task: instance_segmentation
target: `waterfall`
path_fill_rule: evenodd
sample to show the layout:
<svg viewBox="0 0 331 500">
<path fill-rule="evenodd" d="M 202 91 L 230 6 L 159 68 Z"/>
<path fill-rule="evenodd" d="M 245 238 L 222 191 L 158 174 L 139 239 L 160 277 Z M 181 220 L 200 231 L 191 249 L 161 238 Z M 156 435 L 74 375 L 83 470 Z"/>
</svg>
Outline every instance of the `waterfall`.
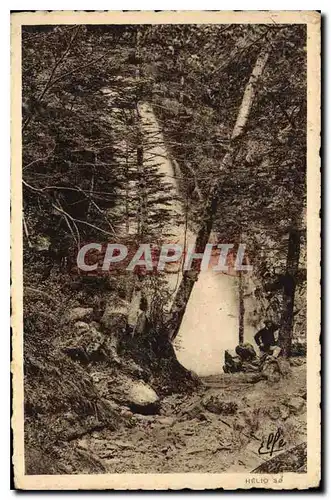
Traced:
<svg viewBox="0 0 331 500">
<path fill-rule="evenodd" d="M 194 287 L 178 334 L 174 345 L 177 357 L 183 366 L 194 371 L 199 375 L 205 375 L 221 373 L 224 362 L 224 350 L 233 349 L 238 343 L 238 310 L 239 306 L 238 295 L 238 284 L 235 276 L 209 270 L 201 272 L 198 280 Z M 178 184 L 175 171 L 166 148 L 162 132 L 153 111 L 152 107 L 146 103 L 140 105 L 139 110 L 143 129 L 148 132 L 147 136 L 152 137 L 155 144 L 148 147 L 149 155 L 154 157 L 155 161 L 158 165 L 159 172 L 164 174 L 166 182 L 170 184 L 174 195 L 174 201 L 170 209 L 184 219 L 184 207 L 178 199 Z M 184 245 L 185 233 L 186 235 L 186 244 L 194 243 L 195 235 L 189 230 L 185 231 L 184 223 L 167 228 L 173 235 L 171 242 Z M 175 291 L 179 281 L 176 274 L 168 274 L 169 288 Z M 245 324 L 245 341 L 252 341 L 253 333 L 252 327 Z"/>
</svg>

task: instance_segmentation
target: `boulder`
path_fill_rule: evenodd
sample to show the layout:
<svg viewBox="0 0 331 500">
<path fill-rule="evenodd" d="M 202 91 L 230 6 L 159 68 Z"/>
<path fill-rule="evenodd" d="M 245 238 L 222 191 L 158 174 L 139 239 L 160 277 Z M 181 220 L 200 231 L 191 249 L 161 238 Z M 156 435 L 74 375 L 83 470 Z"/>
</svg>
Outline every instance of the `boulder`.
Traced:
<svg viewBox="0 0 331 500">
<path fill-rule="evenodd" d="M 123 407 L 125 408 L 122 408 L 120 413 L 122 417 L 130 419 L 133 415 L 133 412 L 129 410 L 130 409 Z"/>
<path fill-rule="evenodd" d="M 66 315 L 65 316 L 65 320 L 70 323 L 91 319 L 93 312 L 93 308 L 89 308 L 77 307 L 68 311 Z"/>
<path fill-rule="evenodd" d="M 237 355 L 243 360 L 241 361 L 250 361 L 256 358 L 257 356 L 253 346 L 249 343 L 245 343 L 237 346 L 235 350 Z"/>
<path fill-rule="evenodd" d="M 302 413 L 305 403 L 304 399 L 300 397 L 292 397 L 287 404 L 288 407 L 291 413 L 295 415 Z"/>
<path fill-rule="evenodd" d="M 274 357 L 269 355 L 264 358 L 263 363 L 261 369 L 262 374 L 268 381 L 272 383 L 278 383 L 281 377 L 281 373 L 279 365 L 276 358 L 274 358 Z"/>
<path fill-rule="evenodd" d="M 233 373 L 238 372 L 242 370 L 242 363 L 241 359 L 234 350 L 226 350 L 224 354 L 225 365 L 223 367 L 223 371 L 226 373 Z"/>
<path fill-rule="evenodd" d="M 291 365 L 290 361 L 282 357 L 277 358 L 277 360 L 281 375 L 284 377 L 288 377 L 291 373 Z"/>
<path fill-rule="evenodd" d="M 132 381 L 127 388 L 125 398 L 127 400 L 127 404 L 132 412 L 146 415 L 159 413 L 160 407 L 160 401 L 158 396 L 154 390 L 147 384 L 143 382 L 139 381 L 138 382 Z"/>
</svg>

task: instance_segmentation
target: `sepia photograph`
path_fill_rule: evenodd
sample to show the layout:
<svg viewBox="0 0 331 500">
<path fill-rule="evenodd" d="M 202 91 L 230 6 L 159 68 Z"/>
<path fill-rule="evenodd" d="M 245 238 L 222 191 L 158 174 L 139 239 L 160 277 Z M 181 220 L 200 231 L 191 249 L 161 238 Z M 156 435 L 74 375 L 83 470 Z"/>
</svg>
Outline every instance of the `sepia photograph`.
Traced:
<svg viewBox="0 0 331 500">
<path fill-rule="evenodd" d="M 61 11 L 12 13 L 12 275 L 14 480 L 17 489 L 247 489 L 251 488 L 286 489 L 318 487 L 320 480 L 320 156 L 320 13 L 312 11 L 293 12 L 77 12 Z"/>
</svg>

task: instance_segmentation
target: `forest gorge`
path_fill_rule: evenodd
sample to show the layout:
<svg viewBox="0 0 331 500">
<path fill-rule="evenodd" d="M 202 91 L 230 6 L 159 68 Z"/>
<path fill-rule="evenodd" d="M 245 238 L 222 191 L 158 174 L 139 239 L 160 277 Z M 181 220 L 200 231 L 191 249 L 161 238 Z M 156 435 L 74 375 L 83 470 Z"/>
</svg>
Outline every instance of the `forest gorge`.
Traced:
<svg viewBox="0 0 331 500">
<path fill-rule="evenodd" d="M 304 25 L 173 25 L 99 25 L 25 26 L 22 31 L 23 97 L 22 139 L 23 148 L 24 341 L 26 466 L 30 474 L 92 472 L 197 470 L 202 466 L 197 456 L 201 447 L 194 443 L 181 455 L 168 432 L 183 436 L 191 419 L 205 426 L 199 438 L 203 442 L 211 432 L 219 432 L 213 417 L 223 413 L 223 438 L 233 442 L 208 452 L 222 458 L 209 464 L 206 471 L 226 470 L 239 464 L 237 454 L 244 440 L 248 450 L 253 437 L 243 437 L 242 428 L 249 426 L 254 436 L 258 410 L 241 427 L 231 419 L 239 410 L 232 401 L 242 398 L 243 374 L 221 375 L 223 360 L 219 359 L 219 375 L 203 380 L 177 360 L 183 319 L 203 274 L 197 259 L 190 270 L 174 264 L 169 272 L 130 272 L 120 265 L 111 272 L 101 272 L 107 244 L 123 244 L 134 252 L 140 244 L 195 243 L 196 252 L 203 252 L 207 243 L 233 244 L 235 252 L 244 243 L 253 272 L 234 272 L 235 291 L 238 295 L 237 328 L 225 333 L 236 345 L 247 340 L 246 324 L 254 331 L 267 318 L 280 325 L 279 341 L 286 370 L 296 345 L 305 346 L 306 332 L 306 34 Z M 294 421 L 303 409 L 305 388 L 293 381 L 297 405 L 286 400 L 281 386 L 262 395 L 272 408 L 283 396 L 282 411 L 294 446 L 298 444 L 303 424 Z M 83 272 L 77 265 L 78 250 L 93 241 L 101 245 L 102 251 L 89 253 L 89 263 L 102 262 L 96 273 Z M 157 432 L 155 449 L 142 453 L 141 440 L 150 439 Z M 106 454 L 100 443 L 114 438 L 117 432 L 122 436 Z M 247 452 L 246 466 L 256 467 L 259 462 Z M 122 444 L 125 433 L 132 433 L 132 443 Z M 300 461 L 302 446 L 293 457 Z M 247 399 L 254 388 L 250 380 Z"/>
</svg>

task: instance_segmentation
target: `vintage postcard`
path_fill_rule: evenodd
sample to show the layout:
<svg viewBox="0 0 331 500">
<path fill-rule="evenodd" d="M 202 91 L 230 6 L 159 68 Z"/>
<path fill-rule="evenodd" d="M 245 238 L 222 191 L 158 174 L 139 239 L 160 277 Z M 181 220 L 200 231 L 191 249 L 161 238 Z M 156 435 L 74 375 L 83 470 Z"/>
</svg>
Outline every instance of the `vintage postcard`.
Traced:
<svg viewBox="0 0 331 500">
<path fill-rule="evenodd" d="M 119 489 L 124 490 L 301 489 L 318 488 L 321 479 L 320 360 L 320 13 L 312 11 L 134 12 L 86 12 L 56 11 L 12 13 L 12 199 L 13 459 L 15 488 L 29 490 Z"/>
</svg>

